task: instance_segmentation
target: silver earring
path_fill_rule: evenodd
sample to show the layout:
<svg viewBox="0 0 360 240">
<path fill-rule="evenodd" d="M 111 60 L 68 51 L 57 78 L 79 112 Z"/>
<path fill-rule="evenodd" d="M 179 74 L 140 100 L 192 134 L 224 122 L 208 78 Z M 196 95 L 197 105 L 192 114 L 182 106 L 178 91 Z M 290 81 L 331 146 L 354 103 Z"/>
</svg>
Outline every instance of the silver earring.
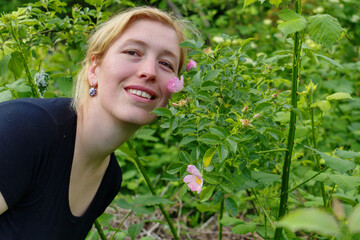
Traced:
<svg viewBox="0 0 360 240">
<path fill-rule="evenodd" d="M 89 91 L 89 95 L 92 97 L 96 96 L 97 92 L 96 88 L 93 87 L 91 83 L 91 87 Z"/>
</svg>

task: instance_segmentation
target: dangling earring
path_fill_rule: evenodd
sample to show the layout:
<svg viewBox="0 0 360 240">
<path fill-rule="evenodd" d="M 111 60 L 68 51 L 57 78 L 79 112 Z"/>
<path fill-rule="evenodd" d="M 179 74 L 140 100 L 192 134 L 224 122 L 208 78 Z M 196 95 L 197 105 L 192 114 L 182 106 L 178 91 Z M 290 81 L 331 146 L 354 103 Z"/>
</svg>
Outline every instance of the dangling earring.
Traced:
<svg viewBox="0 0 360 240">
<path fill-rule="evenodd" d="M 96 87 L 95 89 L 91 83 L 91 87 L 89 91 L 89 95 L 92 97 L 96 96 L 97 92 Z"/>
</svg>

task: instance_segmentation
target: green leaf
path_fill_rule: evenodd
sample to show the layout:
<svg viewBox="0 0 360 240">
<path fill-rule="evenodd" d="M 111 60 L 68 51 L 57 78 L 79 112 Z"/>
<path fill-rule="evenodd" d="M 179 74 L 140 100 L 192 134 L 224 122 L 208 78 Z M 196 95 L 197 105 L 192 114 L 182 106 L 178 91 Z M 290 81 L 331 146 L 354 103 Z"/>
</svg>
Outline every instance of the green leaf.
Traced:
<svg viewBox="0 0 360 240">
<path fill-rule="evenodd" d="M 224 204 L 225 208 L 231 216 L 236 217 L 238 213 L 239 210 L 236 202 L 233 198 L 226 198 Z"/>
<path fill-rule="evenodd" d="M 144 226 L 144 222 L 139 222 L 141 223 L 131 225 L 128 229 L 128 233 L 130 236 L 132 240 L 134 240 L 136 237 L 141 231 Z"/>
<path fill-rule="evenodd" d="M 251 177 L 258 181 L 265 184 L 270 184 L 276 181 L 280 182 L 281 180 L 280 176 L 275 174 L 267 173 L 265 172 L 251 171 Z"/>
<path fill-rule="evenodd" d="M 214 184 L 209 186 L 204 188 L 204 186 L 200 194 L 200 196 L 199 200 L 202 202 L 203 202 L 209 199 L 212 195 L 215 188 Z"/>
<path fill-rule="evenodd" d="M 360 153 L 351 151 L 347 151 L 338 149 L 336 149 L 335 155 L 341 158 L 351 158 L 353 159 L 357 157 L 360 157 Z"/>
<path fill-rule="evenodd" d="M 339 227 L 334 217 L 327 213 L 321 210 L 317 209 L 298 209 L 281 219 L 277 224 L 278 227 L 284 227 L 289 229 L 292 231 L 304 230 L 305 231 L 314 232 L 325 235 L 329 236 L 331 235 L 335 235 L 339 233 Z"/>
<path fill-rule="evenodd" d="M 357 176 L 352 176 L 337 174 L 331 174 L 333 175 L 329 175 L 330 180 L 339 186 L 345 192 L 352 190 L 356 188 L 360 185 L 360 178 Z"/>
<path fill-rule="evenodd" d="M 10 90 L 6 90 L 1 92 L 0 93 L 0 102 L 7 101 L 12 99 L 12 94 Z"/>
<path fill-rule="evenodd" d="M 336 92 L 338 93 L 335 93 L 326 97 L 326 100 L 338 100 L 353 99 L 349 93 L 340 92 Z"/>
<path fill-rule="evenodd" d="M 221 70 L 209 70 L 206 74 L 203 80 L 204 82 L 207 81 L 211 81 L 215 79 L 219 74 Z"/>
<path fill-rule="evenodd" d="M 258 0 L 245 0 L 244 3 L 243 9 L 244 8 L 253 3 L 257 1 Z"/>
<path fill-rule="evenodd" d="M 311 37 L 314 41 L 323 45 L 329 48 L 337 41 L 341 34 L 343 30 L 337 19 L 327 14 L 317 14 L 317 15 L 309 17 L 309 22 L 308 27 L 309 33 Z"/>
<path fill-rule="evenodd" d="M 269 2 L 277 7 L 279 6 L 279 4 L 283 1 L 281 0 L 270 0 Z"/>
<path fill-rule="evenodd" d="M 205 168 L 208 167 L 211 162 L 212 159 L 214 155 L 217 150 L 217 148 L 213 147 L 211 148 L 209 148 L 205 153 L 203 159 L 204 166 Z"/>
<path fill-rule="evenodd" d="M 246 51 L 250 45 L 251 41 L 255 40 L 253 39 L 255 38 L 248 38 L 246 39 L 241 42 L 241 46 L 239 51 L 243 53 L 243 52 L 247 52 Z"/>
<path fill-rule="evenodd" d="M 167 199 L 162 198 L 158 196 L 148 195 L 141 195 L 143 196 L 139 196 L 134 199 L 134 203 L 136 204 L 145 205 L 157 205 L 161 203 L 164 204 L 172 204 L 173 202 Z"/>
<path fill-rule="evenodd" d="M 235 225 L 237 224 L 241 224 L 246 223 L 243 220 L 227 216 L 223 216 L 223 217 L 220 222 L 225 226 Z"/>
<path fill-rule="evenodd" d="M 227 138 L 226 141 L 227 142 L 230 149 L 234 154 L 236 154 L 237 148 L 237 141 L 236 143 L 235 139 L 231 138 L 231 136 Z"/>
<path fill-rule="evenodd" d="M 11 57 L 8 63 L 8 69 L 13 72 L 16 77 L 16 78 L 20 78 L 23 71 L 24 67 L 21 60 L 21 54 L 18 52 L 13 52 L 11 55 Z"/>
<path fill-rule="evenodd" d="M 254 232 L 256 229 L 256 223 L 252 222 L 248 222 L 250 223 L 239 224 L 235 226 L 231 229 L 232 232 L 238 234 L 245 234 Z"/>
<path fill-rule="evenodd" d="M 161 116 L 172 117 L 172 113 L 169 109 L 162 107 L 161 108 L 157 108 L 153 110 L 153 114 L 154 112 L 157 116 Z"/>
<path fill-rule="evenodd" d="M 319 54 L 315 54 L 316 57 L 318 57 L 322 58 L 327 61 L 333 65 L 338 67 L 342 69 L 344 69 L 343 66 L 338 63 L 332 59 L 323 55 Z"/>
<path fill-rule="evenodd" d="M 357 165 L 353 162 L 339 158 L 332 157 L 315 149 L 305 146 L 305 147 L 310 149 L 314 151 L 318 154 L 325 160 L 327 165 L 334 170 L 339 172 L 344 173 L 355 168 L 356 166 Z"/>
<path fill-rule="evenodd" d="M 319 101 L 318 101 L 310 105 L 312 106 L 310 106 L 311 108 L 315 107 L 319 107 L 321 111 L 326 112 L 327 112 L 331 109 L 331 105 L 329 101 L 325 100 L 321 100 Z"/>
<path fill-rule="evenodd" d="M 317 66 L 319 66 L 319 61 L 317 57 L 311 49 L 306 48 L 304 49 L 305 51 L 305 56 L 309 57 L 314 63 L 316 63 Z"/>
<path fill-rule="evenodd" d="M 209 133 L 208 133 L 206 134 L 205 134 L 200 137 L 199 137 L 198 141 L 202 142 L 206 144 L 213 145 L 219 144 L 220 140 L 220 139 L 217 135 Z"/>
<path fill-rule="evenodd" d="M 190 40 L 191 41 L 185 41 L 180 43 L 179 46 L 182 47 L 186 48 L 197 49 L 195 42 Z"/>
<path fill-rule="evenodd" d="M 278 29 L 286 35 L 303 30 L 306 26 L 307 22 L 305 18 L 300 15 L 289 9 L 284 9 L 279 12 L 279 17 L 285 22 L 278 24 Z"/>
<path fill-rule="evenodd" d="M 196 136 L 188 136 L 184 137 L 180 142 L 180 145 L 184 145 L 189 143 L 195 140 L 196 140 Z"/>
<path fill-rule="evenodd" d="M 212 127 L 210 128 L 209 129 L 209 130 L 211 133 L 216 135 L 220 137 L 221 138 L 225 138 L 230 134 L 226 128 L 222 127 Z"/>
<path fill-rule="evenodd" d="M 180 171 L 180 170 L 183 165 L 182 163 L 172 163 L 167 167 L 166 172 L 170 174 L 174 174 Z"/>
<path fill-rule="evenodd" d="M 360 223 L 359 225 L 360 219 L 360 204 L 356 205 L 358 206 L 355 206 L 349 217 L 348 221 L 348 225 L 347 225 L 349 230 L 352 234 L 360 232 Z"/>
<path fill-rule="evenodd" d="M 305 18 L 301 17 L 302 18 L 292 19 L 287 21 L 279 24 L 278 27 L 279 30 L 286 35 L 297 32 L 303 30 L 306 26 L 307 22 L 306 22 Z"/>
<path fill-rule="evenodd" d="M 219 182 L 219 176 L 217 176 L 217 175 L 205 172 L 202 177 L 203 177 L 204 181 L 210 184 L 218 184 Z"/>
</svg>

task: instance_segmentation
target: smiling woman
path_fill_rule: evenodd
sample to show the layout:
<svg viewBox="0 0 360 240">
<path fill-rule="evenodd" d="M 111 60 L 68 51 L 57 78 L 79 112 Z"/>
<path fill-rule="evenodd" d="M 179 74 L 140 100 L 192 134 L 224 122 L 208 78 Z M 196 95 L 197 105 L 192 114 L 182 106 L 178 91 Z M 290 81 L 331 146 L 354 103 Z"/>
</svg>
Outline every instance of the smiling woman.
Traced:
<svg viewBox="0 0 360 240">
<path fill-rule="evenodd" d="M 156 117 L 150 112 L 156 108 L 166 106 L 172 94 L 168 88 L 169 81 L 177 76 L 184 63 L 185 50 L 178 46 L 184 39 L 182 24 L 170 15 L 160 10 L 148 7 L 130 9 L 115 16 L 98 28 L 89 41 L 89 47 L 78 77 L 74 99 L 59 98 L 55 99 L 21 99 L 0 103 L 0 239 L 68 239 L 84 239 L 96 218 L 101 215 L 119 191 L 122 179 L 121 171 L 113 153 L 118 147 L 134 134 L 138 128 L 153 121 Z"/>
</svg>

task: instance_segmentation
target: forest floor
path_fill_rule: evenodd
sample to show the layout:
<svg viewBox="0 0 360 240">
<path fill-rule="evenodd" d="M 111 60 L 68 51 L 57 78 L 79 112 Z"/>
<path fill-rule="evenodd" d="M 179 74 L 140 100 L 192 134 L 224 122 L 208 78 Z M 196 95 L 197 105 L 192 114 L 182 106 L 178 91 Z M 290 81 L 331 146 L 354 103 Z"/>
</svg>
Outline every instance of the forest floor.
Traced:
<svg viewBox="0 0 360 240">
<path fill-rule="evenodd" d="M 188 220 L 186 214 L 173 219 L 175 227 L 180 232 L 181 240 L 218 240 L 218 224 L 216 215 L 212 216 L 208 220 L 197 227 L 193 228 L 187 225 Z M 137 235 L 137 240 L 147 236 L 154 238 L 156 240 L 170 240 L 174 239 L 167 224 L 161 223 L 159 222 L 166 222 L 160 210 L 156 209 L 153 215 L 146 216 L 144 215 L 141 220 L 146 222 L 138 237 Z M 118 228 L 119 224 L 124 223 L 120 229 L 126 231 L 130 226 L 139 222 L 139 217 L 133 214 L 132 214 L 123 222 L 124 218 L 131 210 L 116 208 L 108 208 L 106 212 L 114 216 L 111 225 L 114 229 Z M 264 239 L 255 233 L 251 235 L 251 233 L 244 235 L 235 234 L 231 232 L 231 226 L 223 226 L 223 234 L 222 240 L 261 240 Z M 124 240 L 132 240 L 129 236 Z"/>
</svg>

